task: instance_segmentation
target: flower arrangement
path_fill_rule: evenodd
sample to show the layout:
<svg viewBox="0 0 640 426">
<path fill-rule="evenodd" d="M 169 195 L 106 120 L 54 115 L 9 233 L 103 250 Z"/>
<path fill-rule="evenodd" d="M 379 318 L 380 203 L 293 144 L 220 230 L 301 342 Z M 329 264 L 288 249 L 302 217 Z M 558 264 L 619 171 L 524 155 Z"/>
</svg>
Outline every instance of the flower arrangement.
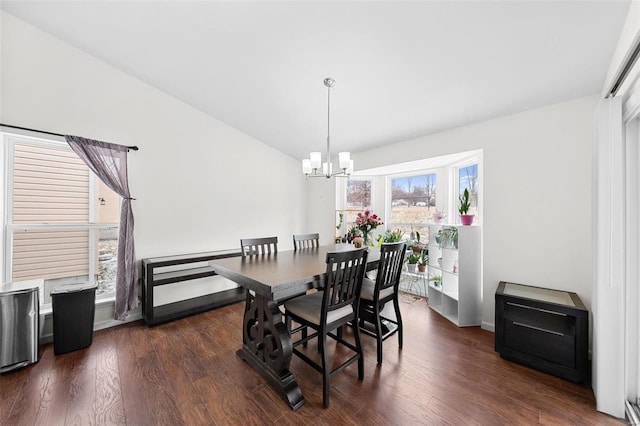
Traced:
<svg viewBox="0 0 640 426">
<path fill-rule="evenodd" d="M 368 210 L 367 209 L 364 213 L 360 212 L 358 214 L 355 222 L 357 227 L 362 231 L 364 238 L 365 245 L 369 243 L 369 238 L 371 231 L 375 229 L 380 225 L 384 223 L 377 215 Z"/>
</svg>

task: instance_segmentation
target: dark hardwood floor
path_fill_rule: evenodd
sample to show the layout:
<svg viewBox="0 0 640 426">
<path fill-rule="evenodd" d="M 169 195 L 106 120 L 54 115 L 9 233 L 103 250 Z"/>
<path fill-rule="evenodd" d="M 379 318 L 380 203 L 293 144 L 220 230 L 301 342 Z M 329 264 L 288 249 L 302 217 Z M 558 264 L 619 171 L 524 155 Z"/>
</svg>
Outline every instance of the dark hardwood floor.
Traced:
<svg viewBox="0 0 640 426">
<path fill-rule="evenodd" d="M 364 382 L 357 381 L 357 365 L 353 365 L 332 378 L 330 409 L 322 408 L 322 376 L 294 355 L 291 368 L 306 398 L 304 406 L 294 413 L 259 375 L 234 354 L 241 344 L 241 320 L 243 305 L 237 304 L 152 328 L 138 322 L 96 332 L 91 347 L 55 357 L 52 345 L 45 345 L 39 362 L 21 370 L 0 376 L 0 421 L 2 425 L 90 425 L 99 424 L 154 425 L 305 424 L 328 425 L 403 425 L 426 424 L 451 425 L 605 425 L 626 423 L 596 411 L 592 390 L 501 359 L 494 351 L 494 335 L 477 327 L 458 328 L 428 308 L 424 300 L 402 294 L 402 309 L 405 327 L 404 349 L 398 350 L 396 336 L 384 343 L 384 362 L 379 368 L 376 364 L 375 340 L 363 335 L 366 358 Z M 345 354 L 334 353 L 334 359 Z"/>
</svg>

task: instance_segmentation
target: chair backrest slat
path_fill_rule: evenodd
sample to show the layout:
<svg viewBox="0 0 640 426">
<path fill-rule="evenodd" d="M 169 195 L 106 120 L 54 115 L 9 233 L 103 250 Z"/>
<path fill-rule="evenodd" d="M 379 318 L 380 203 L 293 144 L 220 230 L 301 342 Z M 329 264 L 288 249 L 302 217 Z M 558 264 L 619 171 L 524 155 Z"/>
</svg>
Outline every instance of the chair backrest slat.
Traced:
<svg viewBox="0 0 640 426">
<path fill-rule="evenodd" d="M 277 245 L 278 241 L 277 237 L 266 237 L 262 238 L 254 238 L 242 239 L 240 240 L 242 255 L 243 257 L 257 255 L 272 254 L 277 254 Z"/>
<path fill-rule="evenodd" d="M 322 322 L 326 323 L 327 313 L 334 310 L 350 305 L 354 307 L 354 314 L 357 315 L 359 298 L 362 282 L 366 268 L 367 249 L 362 249 L 333 253 L 327 253 L 327 268 L 326 272 L 327 278 L 325 284 L 322 311 Z"/>
<path fill-rule="evenodd" d="M 294 234 L 293 237 L 294 250 L 302 249 L 307 248 L 317 248 L 319 245 L 319 233 L 313 233 L 311 234 Z"/>
</svg>

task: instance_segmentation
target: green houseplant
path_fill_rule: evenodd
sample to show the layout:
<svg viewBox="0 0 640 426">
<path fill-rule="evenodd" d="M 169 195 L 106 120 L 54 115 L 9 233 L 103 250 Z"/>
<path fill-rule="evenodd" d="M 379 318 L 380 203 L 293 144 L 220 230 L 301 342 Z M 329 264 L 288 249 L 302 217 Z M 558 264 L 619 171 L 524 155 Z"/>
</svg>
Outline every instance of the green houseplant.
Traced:
<svg viewBox="0 0 640 426">
<path fill-rule="evenodd" d="M 425 272 L 427 263 L 428 263 L 428 259 L 427 255 L 423 252 L 424 253 L 421 253 L 417 263 L 419 272 Z"/>
<path fill-rule="evenodd" d="M 460 204 L 458 209 L 460 214 L 461 223 L 464 225 L 470 225 L 473 223 L 474 215 L 472 214 L 468 214 L 469 209 L 471 205 L 469 198 L 469 192 L 466 187 L 464 191 L 459 197 Z"/>
<path fill-rule="evenodd" d="M 408 262 L 407 268 L 409 272 L 415 272 L 416 270 L 416 266 L 420 258 L 420 254 L 416 253 L 411 253 L 407 258 L 407 264 Z"/>
<path fill-rule="evenodd" d="M 451 248 L 458 249 L 458 229 L 455 227 L 442 227 L 438 232 L 435 237 L 436 242 L 440 248 Z"/>
<path fill-rule="evenodd" d="M 383 242 L 388 243 L 393 243 L 402 241 L 403 233 L 400 229 L 398 229 L 394 231 L 389 229 L 384 232 L 383 237 Z"/>
<path fill-rule="evenodd" d="M 419 254 L 421 253 L 423 248 L 421 243 L 420 240 L 420 233 L 417 231 L 415 231 L 415 240 L 413 240 L 413 244 L 411 248 L 414 254 L 415 253 Z"/>
<path fill-rule="evenodd" d="M 435 287 L 441 287 L 442 281 L 442 276 L 440 275 L 436 275 L 429 278 L 429 281 L 433 282 Z"/>
</svg>

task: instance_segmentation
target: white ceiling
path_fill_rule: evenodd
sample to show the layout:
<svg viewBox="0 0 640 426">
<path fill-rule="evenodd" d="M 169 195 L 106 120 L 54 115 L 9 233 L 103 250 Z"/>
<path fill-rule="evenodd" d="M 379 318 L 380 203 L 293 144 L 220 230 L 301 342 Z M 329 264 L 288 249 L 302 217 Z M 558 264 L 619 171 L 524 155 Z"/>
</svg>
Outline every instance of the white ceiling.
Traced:
<svg viewBox="0 0 640 426">
<path fill-rule="evenodd" d="M 332 151 L 358 151 L 599 92 L 601 88 L 629 7 L 629 1 L 413 1 L 344 2 L 198 1 L 1 1 L 0 7 L 7 12 L 294 157 L 303 158 L 312 150 L 325 150 L 327 94 L 322 80 L 329 75 L 337 81 L 331 95 L 331 131 Z"/>
</svg>

